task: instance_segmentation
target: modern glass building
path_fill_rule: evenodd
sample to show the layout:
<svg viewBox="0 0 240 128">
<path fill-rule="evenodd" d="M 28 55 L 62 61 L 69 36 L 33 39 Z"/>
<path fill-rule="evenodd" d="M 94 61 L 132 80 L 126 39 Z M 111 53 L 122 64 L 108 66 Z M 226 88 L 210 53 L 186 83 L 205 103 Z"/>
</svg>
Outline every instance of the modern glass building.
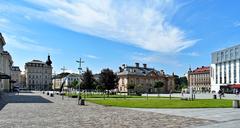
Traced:
<svg viewBox="0 0 240 128">
<path fill-rule="evenodd" d="M 211 72 L 211 91 L 215 91 L 217 92 L 221 89 L 222 89 L 226 92 L 232 92 L 238 88 L 240 88 L 240 45 L 239 45 L 232 47 L 228 48 L 218 51 L 212 53 Z"/>
</svg>

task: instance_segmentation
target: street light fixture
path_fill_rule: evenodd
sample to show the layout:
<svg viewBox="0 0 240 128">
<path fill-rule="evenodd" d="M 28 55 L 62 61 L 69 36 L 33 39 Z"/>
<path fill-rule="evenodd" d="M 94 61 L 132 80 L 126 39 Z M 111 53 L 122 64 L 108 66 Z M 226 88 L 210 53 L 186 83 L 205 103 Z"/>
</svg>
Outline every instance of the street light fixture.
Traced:
<svg viewBox="0 0 240 128">
<path fill-rule="evenodd" d="M 79 71 L 79 88 L 78 99 L 78 103 L 79 105 L 80 97 L 80 91 L 81 93 L 80 88 L 80 83 L 81 77 L 82 67 L 82 63 L 84 63 L 84 61 L 82 61 L 81 57 L 80 59 L 76 61 L 79 65 L 78 69 Z"/>
</svg>

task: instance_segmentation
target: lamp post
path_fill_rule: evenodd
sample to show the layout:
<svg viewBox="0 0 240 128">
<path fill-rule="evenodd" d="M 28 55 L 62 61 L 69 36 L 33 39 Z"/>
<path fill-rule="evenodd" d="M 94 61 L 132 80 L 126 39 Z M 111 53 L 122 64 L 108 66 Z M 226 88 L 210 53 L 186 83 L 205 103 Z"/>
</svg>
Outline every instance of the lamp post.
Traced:
<svg viewBox="0 0 240 128">
<path fill-rule="evenodd" d="M 81 57 L 80 59 L 76 61 L 79 65 L 78 69 L 79 71 L 79 88 L 78 99 L 78 103 L 79 105 L 80 97 L 80 85 L 81 75 L 82 67 L 82 63 L 84 63 L 84 61 L 82 61 Z"/>
</svg>

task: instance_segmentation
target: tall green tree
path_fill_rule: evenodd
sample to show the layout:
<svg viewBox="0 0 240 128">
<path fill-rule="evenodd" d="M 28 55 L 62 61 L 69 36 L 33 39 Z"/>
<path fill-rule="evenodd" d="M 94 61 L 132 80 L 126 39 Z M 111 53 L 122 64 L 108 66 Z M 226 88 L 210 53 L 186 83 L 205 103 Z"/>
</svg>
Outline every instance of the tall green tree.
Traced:
<svg viewBox="0 0 240 128">
<path fill-rule="evenodd" d="M 136 84 L 128 84 L 127 86 L 128 92 L 128 96 L 131 92 L 132 90 L 133 92 L 135 85 Z"/>
<path fill-rule="evenodd" d="M 86 72 L 83 73 L 81 85 L 81 89 L 88 89 L 86 90 L 96 89 L 96 84 L 94 83 L 95 81 L 94 77 L 92 73 L 92 71 L 87 68 Z"/>
<path fill-rule="evenodd" d="M 70 88 L 77 89 L 79 82 L 76 80 L 75 80 L 71 83 Z"/>
<path fill-rule="evenodd" d="M 181 88 L 187 88 L 188 84 L 188 82 L 187 77 L 183 76 L 184 77 L 180 77 L 176 75 L 175 76 L 175 83 L 176 85 L 175 90 L 180 91 L 183 89 Z"/>
<path fill-rule="evenodd" d="M 119 80 L 116 74 L 111 70 L 107 68 L 108 69 L 104 69 L 101 71 L 99 81 L 100 83 L 103 87 L 105 89 L 108 91 L 108 97 L 109 95 L 109 91 L 113 89 L 116 89 L 117 87 L 118 80 Z"/>
<path fill-rule="evenodd" d="M 154 84 L 154 88 L 158 89 L 157 90 L 158 96 L 159 98 L 160 90 L 164 85 L 164 83 L 160 81 L 156 81 Z"/>
</svg>

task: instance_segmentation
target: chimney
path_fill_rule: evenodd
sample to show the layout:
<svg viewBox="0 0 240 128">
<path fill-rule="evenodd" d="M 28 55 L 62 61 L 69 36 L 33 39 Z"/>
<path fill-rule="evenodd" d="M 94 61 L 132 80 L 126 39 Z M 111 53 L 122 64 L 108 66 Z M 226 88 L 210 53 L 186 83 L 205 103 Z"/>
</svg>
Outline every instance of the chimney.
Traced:
<svg viewBox="0 0 240 128">
<path fill-rule="evenodd" d="M 143 67 L 146 69 L 147 68 L 147 64 L 143 64 Z"/>
<path fill-rule="evenodd" d="M 139 68 L 139 63 L 135 63 L 136 67 Z"/>
</svg>

